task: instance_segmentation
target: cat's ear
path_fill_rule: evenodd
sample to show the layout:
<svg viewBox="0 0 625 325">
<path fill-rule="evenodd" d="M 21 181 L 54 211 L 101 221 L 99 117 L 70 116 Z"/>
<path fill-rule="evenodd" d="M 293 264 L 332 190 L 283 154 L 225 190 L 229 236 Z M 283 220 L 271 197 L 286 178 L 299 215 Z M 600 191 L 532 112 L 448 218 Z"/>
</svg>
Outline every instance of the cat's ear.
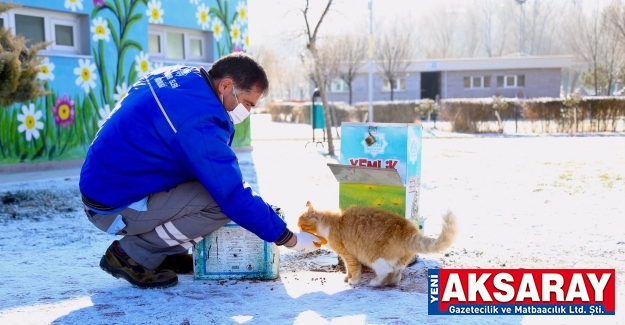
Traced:
<svg viewBox="0 0 625 325">
<path fill-rule="evenodd" d="M 306 205 L 308 208 L 308 214 L 311 214 L 315 212 L 311 202 L 309 201 L 308 200 Z"/>
</svg>

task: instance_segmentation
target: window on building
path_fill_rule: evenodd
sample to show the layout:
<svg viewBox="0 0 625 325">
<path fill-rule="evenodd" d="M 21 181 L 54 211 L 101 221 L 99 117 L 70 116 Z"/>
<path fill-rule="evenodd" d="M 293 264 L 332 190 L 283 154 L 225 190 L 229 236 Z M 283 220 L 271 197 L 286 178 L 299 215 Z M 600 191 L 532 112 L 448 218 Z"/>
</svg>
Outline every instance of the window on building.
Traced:
<svg viewBox="0 0 625 325">
<path fill-rule="evenodd" d="M 15 26 L 14 30 L 16 34 L 19 34 L 26 38 L 28 47 L 36 43 L 44 42 L 46 39 L 45 34 L 45 30 L 44 17 L 31 16 L 29 15 L 15 14 L 14 18 L 15 20 Z"/>
<path fill-rule="evenodd" d="M 497 76 L 497 87 L 500 88 L 504 87 L 504 77 L 502 76 Z"/>
<path fill-rule="evenodd" d="M 6 14 L 4 13 L 0 13 L 0 28 L 7 27 L 8 27 L 7 25 L 7 21 Z"/>
<path fill-rule="evenodd" d="M 191 57 L 200 58 L 203 56 L 203 41 L 201 38 L 195 37 L 190 37 L 190 55 Z"/>
<path fill-rule="evenodd" d="M 503 76 L 497 76 L 497 87 L 502 88 L 524 87 L 525 85 L 525 76 L 523 75 L 507 75 Z"/>
<path fill-rule="evenodd" d="M 161 59 L 165 61 L 182 62 L 186 62 L 190 61 L 195 62 L 207 63 L 213 61 L 212 52 L 212 33 L 201 31 L 188 29 L 168 27 L 160 25 L 149 25 L 148 45 L 149 53 L 152 58 Z"/>
<path fill-rule="evenodd" d="M 53 38 L 55 42 L 52 46 L 54 50 L 67 51 L 73 51 L 76 47 L 78 26 L 77 22 L 69 20 L 51 19 Z"/>
<path fill-rule="evenodd" d="M 43 50 L 43 54 L 67 53 L 74 54 L 85 54 L 80 40 L 80 30 L 89 30 L 88 26 L 83 26 L 84 22 L 88 25 L 88 19 L 83 19 L 87 15 L 80 15 L 35 9 L 29 9 L 19 8 L 0 15 L 0 24 L 4 27 L 12 29 L 15 34 L 21 35 L 27 39 L 27 47 L 40 42 L 52 42 L 50 46 Z"/>
<path fill-rule="evenodd" d="M 463 87 L 466 88 L 489 88 L 491 85 L 491 76 L 465 76 L 463 79 Z"/>
<path fill-rule="evenodd" d="M 163 34 L 159 33 L 150 32 L 148 38 L 148 44 L 149 54 L 153 56 L 162 56 L 162 49 L 161 45 L 162 41 L 162 35 Z"/>
<path fill-rule="evenodd" d="M 347 83 L 344 80 L 340 79 L 334 79 L 331 83 L 330 85 L 330 89 L 328 89 L 332 92 L 349 92 L 349 87 Z"/>
<path fill-rule="evenodd" d="M 173 59 L 185 59 L 185 46 L 184 33 L 174 32 L 168 32 L 164 35 L 166 35 L 166 44 L 165 48 L 167 57 Z"/>
<path fill-rule="evenodd" d="M 397 78 L 394 83 L 393 91 L 405 91 L 406 89 L 406 78 Z M 382 85 L 382 91 L 383 91 L 387 92 L 391 90 L 391 84 L 389 80 L 385 79 Z"/>
</svg>

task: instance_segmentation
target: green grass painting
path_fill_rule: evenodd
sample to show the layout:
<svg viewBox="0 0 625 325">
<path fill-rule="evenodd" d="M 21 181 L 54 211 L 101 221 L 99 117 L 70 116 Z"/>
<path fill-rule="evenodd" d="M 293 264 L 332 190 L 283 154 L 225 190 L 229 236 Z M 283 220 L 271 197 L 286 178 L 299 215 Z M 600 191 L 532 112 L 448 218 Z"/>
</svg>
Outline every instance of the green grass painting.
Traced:
<svg viewBox="0 0 625 325">
<path fill-rule="evenodd" d="M 353 205 L 360 206 L 369 206 L 378 207 L 382 209 L 391 211 L 399 214 L 405 217 L 405 187 L 401 186 L 378 185 L 370 184 L 357 184 L 339 183 L 339 208 L 345 209 Z"/>
</svg>

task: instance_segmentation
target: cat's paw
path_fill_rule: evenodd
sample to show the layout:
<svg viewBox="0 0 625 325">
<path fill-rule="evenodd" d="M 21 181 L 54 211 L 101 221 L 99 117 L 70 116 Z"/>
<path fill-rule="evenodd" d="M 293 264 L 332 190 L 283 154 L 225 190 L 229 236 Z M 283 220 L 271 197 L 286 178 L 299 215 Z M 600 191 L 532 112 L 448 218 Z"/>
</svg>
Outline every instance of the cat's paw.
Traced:
<svg viewBox="0 0 625 325">
<path fill-rule="evenodd" d="M 349 283 L 347 284 L 353 285 L 357 285 L 360 281 L 361 280 L 357 279 L 352 278 L 347 281 Z"/>
<path fill-rule="evenodd" d="M 380 284 L 382 284 L 380 279 L 377 278 L 379 277 L 376 277 L 369 282 L 369 286 L 374 287 L 378 287 L 382 285 Z"/>
</svg>

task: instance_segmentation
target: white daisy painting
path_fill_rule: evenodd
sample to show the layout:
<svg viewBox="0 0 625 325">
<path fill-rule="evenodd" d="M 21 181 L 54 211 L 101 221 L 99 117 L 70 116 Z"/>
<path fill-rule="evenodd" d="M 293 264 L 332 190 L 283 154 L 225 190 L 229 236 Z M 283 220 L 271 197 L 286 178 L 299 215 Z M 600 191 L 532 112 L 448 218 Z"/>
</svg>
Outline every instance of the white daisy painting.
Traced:
<svg viewBox="0 0 625 325">
<path fill-rule="evenodd" d="M 116 87 L 116 91 L 113 97 L 116 103 L 116 105 L 124 98 L 126 97 L 129 90 L 129 88 L 126 82 L 123 82 L 121 85 L 117 85 Z"/>
<path fill-rule="evenodd" d="M 231 26 L 230 31 L 230 35 L 232 42 L 233 45 L 239 45 L 241 41 L 241 30 L 240 25 L 238 22 L 234 22 Z"/>
<path fill-rule="evenodd" d="M 96 69 L 96 65 L 88 59 L 79 59 L 78 61 L 79 67 L 74 68 L 74 74 L 77 75 L 76 81 L 76 85 L 82 87 L 85 92 L 87 93 L 92 89 L 96 87 L 95 81 L 97 78 Z"/>
<path fill-rule="evenodd" d="M 98 121 L 98 126 L 101 128 L 104 123 L 108 117 L 111 113 L 111 110 L 109 105 L 105 103 L 104 107 L 98 109 L 98 113 L 100 117 L 100 118 Z"/>
<path fill-rule="evenodd" d="M 249 50 L 250 42 L 248 30 L 247 30 L 242 33 L 242 47 L 243 51 L 247 51 Z"/>
<path fill-rule="evenodd" d="M 200 25 L 203 30 L 204 30 L 208 29 L 209 25 L 209 12 L 210 8 L 208 7 L 203 3 L 197 7 L 197 9 L 196 16 L 198 25 Z"/>
<path fill-rule="evenodd" d="M 152 24 L 162 24 L 163 22 L 163 16 L 165 13 L 163 9 L 161 7 L 161 1 L 155 0 L 150 0 L 150 1 L 147 6 L 149 8 L 146 10 L 146 14 L 148 17 L 148 22 Z"/>
<path fill-rule="evenodd" d="M 74 12 L 75 12 L 78 10 L 82 11 L 83 9 L 83 0 L 65 0 L 64 7 L 65 5 L 65 9 L 69 9 Z"/>
<path fill-rule="evenodd" d="M 41 111 L 35 109 L 35 105 L 32 103 L 27 106 L 26 105 L 22 106 L 22 114 L 17 114 L 17 120 L 22 123 L 18 125 L 18 130 L 21 134 L 25 132 L 25 139 L 30 142 L 34 137 L 35 139 L 39 138 L 40 134 L 39 130 L 43 130 L 44 126 L 43 122 L 39 121 L 43 115 Z"/>
<path fill-rule="evenodd" d="M 243 1 L 239 1 L 237 6 L 236 9 L 237 15 L 237 19 L 241 25 L 245 24 L 247 20 L 248 16 L 247 7 L 245 2 Z"/>
<path fill-rule="evenodd" d="M 100 40 L 107 42 L 109 42 L 111 33 L 110 29 L 109 29 L 107 21 L 101 17 L 97 17 L 92 21 L 91 32 L 93 35 L 93 41 L 96 42 Z"/>
<path fill-rule="evenodd" d="M 55 64 L 51 62 L 50 61 L 48 57 L 44 57 L 42 61 L 38 68 L 39 68 L 38 79 L 43 80 L 41 81 L 48 80 L 53 81 L 55 77 L 54 73 L 53 75 L 53 71 L 55 68 Z"/>
<path fill-rule="evenodd" d="M 135 58 L 136 63 L 135 68 L 136 71 L 139 77 L 139 78 L 145 76 L 151 69 L 149 61 L 149 56 L 148 54 L 141 51 Z"/>
<path fill-rule="evenodd" d="M 223 26 L 220 20 L 216 19 L 213 19 L 212 28 L 213 34 L 215 41 L 219 42 L 221 38 L 223 33 Z"/>
</svg>

